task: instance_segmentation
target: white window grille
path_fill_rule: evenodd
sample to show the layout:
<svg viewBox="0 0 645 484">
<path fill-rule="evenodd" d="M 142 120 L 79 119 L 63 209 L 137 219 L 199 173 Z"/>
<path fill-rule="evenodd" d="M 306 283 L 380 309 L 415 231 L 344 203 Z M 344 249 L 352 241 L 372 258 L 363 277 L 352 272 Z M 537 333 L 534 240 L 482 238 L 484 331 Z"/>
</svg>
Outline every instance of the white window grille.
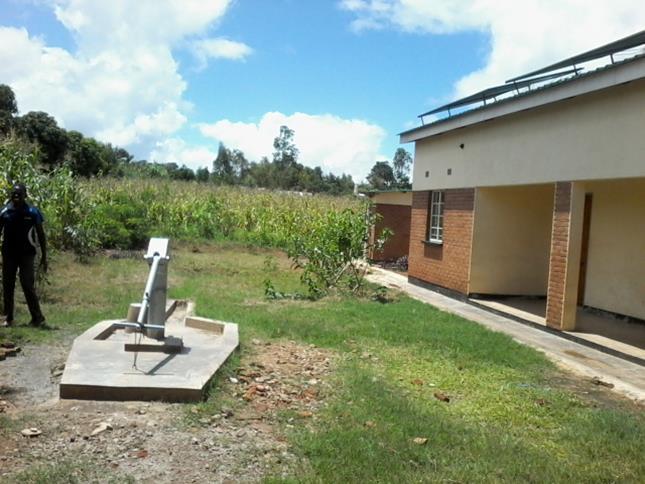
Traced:
<svg viewBox="0 0 645 484">
<path fill-rule="evenodd" d="M 443 243 L 443 224 L 444 202 L 444 191 L 432 191 L 431 196 L 430 212 L 429 235 L 428 240 L 433 243 Z"/>
</svg>

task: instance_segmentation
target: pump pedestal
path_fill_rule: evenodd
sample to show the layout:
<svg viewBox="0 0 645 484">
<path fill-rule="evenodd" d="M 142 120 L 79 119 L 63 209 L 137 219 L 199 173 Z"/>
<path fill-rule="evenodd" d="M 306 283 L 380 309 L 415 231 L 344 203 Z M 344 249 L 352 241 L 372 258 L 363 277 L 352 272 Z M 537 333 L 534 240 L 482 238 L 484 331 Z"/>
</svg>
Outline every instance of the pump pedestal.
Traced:
<svg viewBox="0 0 645 484">
<path fill-rule="evenodd" d="M 60 398 L 103 400 L 133 400 L 198 401 L 203 398 L 205 388 L 218 369 L 239 345 L 238 328 L 236 324 L 193 316 L 193 303 L 185 301 L 166 301 L 168 256 L 168 239 L 152 239 L 146 257 L 151 269 L 142 303 L 130 305 L 126 319 L 102 321 L 86 331 L 75 339 L 62 376 L 60 387 Z"/>
</svg>

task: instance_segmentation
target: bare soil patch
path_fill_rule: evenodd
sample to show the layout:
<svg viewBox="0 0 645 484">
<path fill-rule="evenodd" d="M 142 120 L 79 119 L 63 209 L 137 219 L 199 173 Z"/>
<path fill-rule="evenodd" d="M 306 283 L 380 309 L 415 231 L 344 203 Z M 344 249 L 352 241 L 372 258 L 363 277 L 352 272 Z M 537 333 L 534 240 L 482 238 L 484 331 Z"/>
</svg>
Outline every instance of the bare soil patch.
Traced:
<svg viewBox="0 0 645 484">
<path fill-rule="evenodd" d="M 289 445 L 284 432 L 313 420 L 330 385 L 329 378 L 335 356 L 330 351 L 291 342 L 267 342 L 254 340 L 240 356 L 240 365 L 226 378 L 219 378 L 216 401 L 197 405 L 172 404 L 157 402 L 101 402 L 58 399 L 58 383 L 67 352 L 67 346 L 51 346 L 25 347 L 20 355 L 0 362 L 0 481 L 17 480 L 23 470 L 50 463 L 87 461 L 103 479 L 129 477 L 142 482 L 255 482 L 267 475 L 285 475 L 302 464 Z M 20 432 L 25 429 L 36 429 L 40 435 L 27 437 Z"/>
</svg>

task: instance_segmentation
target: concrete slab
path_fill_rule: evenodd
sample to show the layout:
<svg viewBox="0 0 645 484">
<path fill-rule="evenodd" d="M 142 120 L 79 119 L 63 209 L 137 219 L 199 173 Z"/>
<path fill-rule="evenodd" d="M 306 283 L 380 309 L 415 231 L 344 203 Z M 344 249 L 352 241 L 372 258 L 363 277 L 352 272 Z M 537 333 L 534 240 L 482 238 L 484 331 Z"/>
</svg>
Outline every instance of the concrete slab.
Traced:
<svg viewBox="0 0 645 484">
<path fill-rule="evenodd" d="M 206 385 L 239 344 L 238 328 L 236 324 L 200 318 L 198 327 L 190 323 L 195 318 L 190 315 L 193 307 L 179 304 L 166 323 L 166 333 L 173 340 L 171 345 L 164 345 L 139 333 L 132 333 L 115 326 L 124 320 L 109 320 L 98 323 L 75 339 L 62 376 L 60 387 L 60 398 L 102 400 L 159 400 L 175 402 L 198 401 L 202 399 Z M 177 339 L 181 339 L 181 349 L 176 351 Z M 138 348 L 142 351 L 131 351 Z"/>
<path fill-rule="evenodd" d="M 645 363 L 645 325 L 627 320 L 598 313 L 586 308 L 578 307 L 576 329 L 571 331 L 563 331 L 562 333 L 576 339 L 583 340 L 593 345 L 597 345 L 599 349 L 612 352 L 618 356 L 622 355 L 626 358 L 641 364 Z M 488 307 L 495 311 L 545 327 L 546 301 L 542 298 L 530 298 L 518 296 L 502 297 L 473 298 L 469 300 L 480 306 Z"/>
<path fill-rule="evenodd" d="M 645 372 L 643 366 L 575 342 L 548 331 L 524 324 L 467 303 L 409 283 L 405 276 L 378 268 L 372 267 L 367 280 L 405 292 L 411 297 L 434 306 L 441 310 L 452 313 L 485 326 L 492 330 L 507 334 L 520 343 L 530 346 L 542 352 L 560 366 L 586 378 L 598 378 L 603 381 L 614 385 L 613 390 L 626 396 L 641 404 L 645 404 Z"/>
</svg>

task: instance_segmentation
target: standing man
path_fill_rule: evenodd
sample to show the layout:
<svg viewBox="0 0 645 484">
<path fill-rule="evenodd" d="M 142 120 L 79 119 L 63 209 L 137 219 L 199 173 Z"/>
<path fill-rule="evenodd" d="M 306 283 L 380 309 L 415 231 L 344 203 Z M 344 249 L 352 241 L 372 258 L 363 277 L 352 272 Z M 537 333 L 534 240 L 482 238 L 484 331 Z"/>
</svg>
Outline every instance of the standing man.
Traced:
<svg viewBox="0 0 645 484">
<path fill-rule="evenodd" d="M 25 200 L 27 196 L 26 186 L 19 183 L 12 187 L 10 202 L 0 210 L 0 232 L 3 236 L 2 251 L 2 273 L 5 319 L 4 326 L 11 326 L 14 322 L 14 295 L 16 276 L 18 271 L 21 284 L 31 316 L 30 325 L 39 326 L 44 325 L 45 319 L 41 311 L 35 288 L 34 262 L 36 254 L 36 244 L 39 243 L 41 250 L 41 258 L 40 262 L 43 272 L 47 272 L 47 263 L 46 240 L 42 224 L 44 220 L 40 211 L 35 207 L 28 205 Z"/>
</svg>

